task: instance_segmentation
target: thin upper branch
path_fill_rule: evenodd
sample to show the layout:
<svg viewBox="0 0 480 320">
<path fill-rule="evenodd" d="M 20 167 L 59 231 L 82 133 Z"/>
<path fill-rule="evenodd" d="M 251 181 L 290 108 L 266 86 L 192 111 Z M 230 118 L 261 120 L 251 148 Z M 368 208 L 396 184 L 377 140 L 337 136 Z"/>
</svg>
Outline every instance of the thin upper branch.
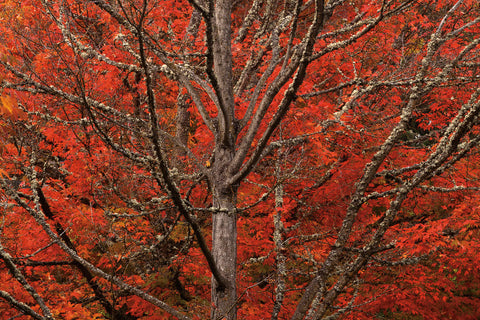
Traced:
<svg viewBox="0 0 480 320">
<path fill-rule="evenodd" d="M 303 82 L 306 75 L 306 70 L 310 62 L 309 58 L 312 53 L 316 38 L 322 27 L 324 18 L 324 4 L 323 0 L 317 0 L 316 3 L 314 20 L 302 42 L 302 49 L 297 56 L 293 58 L 288 71 L 275 79 L 263 98 L 257 111 L 254 116 L 245 136 L 242 141 L 234 158 L 230 167 L 230 172 L 238 172 L 227 183 L 236 184 L 249 174 L 260 159 L 261 155 L 274 131 L 278 126 L 293 102 L 299 89 Z M 272 120 L 271 120 L 248 161 L 241 167 L 244 160 L 263 119 L 274 98 L 284 84 L 288 81 L 296 69 L 293 80 L 286 91 L 282 100 Z"/>
<path fill-rule="evenodd" d="M 152 81 L 149 68 L 146 59 L 142 30 L 142 25 L 140 22 L 137 33 L 139 42 L 139 51 L 144 72 L 147 91 L 148 107 L 150 115 L 151 137 L 153 148 L 157 159 L 158 165 L 168 192 L 177 208 L 191 226 L 195 234 L 196 238 L 205 257 L 212 273 L 220 288 L 225 288 L 227 283 L 217 266 L 213 257 L 207 245 L 200 228 L 196 222 L 191 217 L 189 211 L 185 206 L 180 193 L 173 180 L 161 149 L 161 141 L 158 132 L 158 122 L 156 110 L 155 97 L 153 92 Z"/>
</svg>

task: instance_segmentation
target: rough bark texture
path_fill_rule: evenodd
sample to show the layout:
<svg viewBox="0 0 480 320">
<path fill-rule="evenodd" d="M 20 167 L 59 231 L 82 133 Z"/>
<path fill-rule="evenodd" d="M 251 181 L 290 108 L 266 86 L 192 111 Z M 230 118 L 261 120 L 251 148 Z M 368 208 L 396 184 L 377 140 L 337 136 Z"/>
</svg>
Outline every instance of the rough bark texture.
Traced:
<svg viewBox="0 0 480 320">
<path fill-rule="evenodd" d="M 212 253 L 220 271 L 224 276 L 227 282 L 227 288 L 219 288 L 216 280 L 212 277 L 212 314 L 211 319 L 236 319 L 236 266 L 237 244 L 236 215 L 233 209 L 232 200 L 235 196 L 234 191 L 230 194 L 221 194 L 217 196 L 217 204 L 223 211 L 213 214 L 213 229 L 212 240 L 213 242 Z"/>
<path fill-rule="evenodd" d="M 215 11 L 213 15 L 213 48 L 209 48 L 213 51 L 214 72 L 212 83 L 218 96 L 219 106 L 219 119 L 218 133 L 216 137 L 215 160 L 212 173 L 213 185 L 213 205 L 218 211 L 213 214 L 212 221 L 212 254 L 219 269 L 227 283 L 225 288 L 218 287 L 216 280 L 212 278 L 212 310 L 211 319 L 236 319 L 236 277 L 237 237 L 235 208 L 236 204 L 236 187 L 225 183 L 231 177 L 228 168 L 235 151 L 234 146 L 236 138 L 236 133 L 234 129 L 235 111 L 233 91 L 231 41 L 231 15 L 232 5 L 230 0 L 220 0 L 215 3 Z"/>
<path fill-rule="evenodd" d="M 232 157 L 233 150 L 226 148 L 218 148 L 214 165 L 212 169 L 212 175 L 214 180 L 212 194 L 213 192 L 213 204 L 215 212 L 213 213 L 212 222 L 212 254 L 217 265 L 221 273 L 226 280 L 226 288 L 219 287 L 215 279 L 212 279 L 212 312 L 211 319 L 236 319 L 236 275 L 237 239 L 236 214 L 235 210 L 237 193 L 236 188 L 225 184 L 228 176 L 227 169 Z"/>
</svg>

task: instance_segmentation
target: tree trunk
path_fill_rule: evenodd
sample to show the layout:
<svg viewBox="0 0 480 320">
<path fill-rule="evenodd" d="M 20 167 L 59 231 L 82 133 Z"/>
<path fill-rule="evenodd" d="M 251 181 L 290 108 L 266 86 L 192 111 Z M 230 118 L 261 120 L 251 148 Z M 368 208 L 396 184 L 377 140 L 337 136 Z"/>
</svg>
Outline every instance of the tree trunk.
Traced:
<svg viewBox="0 0 480 320">
<path fill-rule="evenodd" d="M 223 152 L 217 152 L 217 156 L 214 164 L 214 182 L 212 190 L 214 208 L 218 210 L 212 217 L 212 254 L 219 269 L 226 281 L 226 288 L 219 288 L 214 278 L 212 278 L 212 306 L 211 319 L 217 320 L 224 319 L 232 320 L 236 319 L 236 280 L 237 240 L 236 217 L 235 207 L 236 207 L 237 188 L 225 185 L 227 178 L 226 168 L 230 162 L 233 154 L 233 150 L 228 151 L 223 148 Z"/>
<path fill-rule="evenodd" d="M 227 281 L 227 288 L 223 289 L 218 288 L 215 280 L 212 278 L 212 319 L 223 319 L 225 318 L 229 320 L 236 319 L 236 285 L 235 281 L 236 277 L 236 240 L 237 236 L 236 223 L 236 216 L 234 211 L 216 213 L 213 217 L 213 255 L 218 266 Z"/>
</svg>

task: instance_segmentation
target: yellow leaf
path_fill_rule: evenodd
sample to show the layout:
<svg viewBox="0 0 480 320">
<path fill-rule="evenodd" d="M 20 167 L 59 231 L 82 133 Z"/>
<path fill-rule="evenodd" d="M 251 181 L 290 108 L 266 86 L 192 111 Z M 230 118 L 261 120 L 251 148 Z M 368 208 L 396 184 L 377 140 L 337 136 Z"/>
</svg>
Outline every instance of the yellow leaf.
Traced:
<svg viewBox="0 0 480 320">
<path fill-rule="evenodd" d="M 0 97 L 0 101 L 2 102 L 3 110 L 7 110 L 9 112 L 7 113 L 13 114 L 13 108 L 14 102 L 12 98 L 8 96 L 6 97 Z"/>
<path fill-rule="evenodd" d="M 0 114 L 2 114 L 8 117 L 13 120 L 22 119 L 23 119 L 24 115 L 23 111 L 19 108 L 17 103 L 15 99 L 10 96 L 0 96 Z"/>
<path fill-rule="evenodd" d="M 8 114 L 13 115 L 18 112 L 16 112 L 16 103 L 14 99 L 9 96 L 1 96 L 0 99 L 2 106 L 2 113 L 10 113 Z"/>
<path fill-rule="evenodd" d="M 8 178 L 8 173 L 4 170 L 1 168 L 0 169 L 0 177 L 4 177 Z"/>
</svg>

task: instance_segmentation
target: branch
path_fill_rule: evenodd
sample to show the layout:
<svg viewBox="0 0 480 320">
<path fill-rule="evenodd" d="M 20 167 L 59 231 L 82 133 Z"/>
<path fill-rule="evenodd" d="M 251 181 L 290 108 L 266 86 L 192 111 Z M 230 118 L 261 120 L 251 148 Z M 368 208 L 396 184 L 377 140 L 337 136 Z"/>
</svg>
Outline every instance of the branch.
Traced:
<svg viewBox="0 0 480 320">
<path fill-rule="evenodd" d="M 34 299 L 40 307 L 42 311 L 45 316 L 46 317 L 41 319 L 49 319 L 53 320 L 54 319 L 50 309 L 46 305 L 44 300 L 32 286 L 28 282 L 21 272 L 16 266 L 14 262 L 12 257 L 6 252 L 5 252 L 4 248 L 0 243 L 0 257 L 4 262 L 10 273 L 23 287 Z M 5 298 L 10 302 L 16 302 L 9 299 L 8 300 L 8 296 L 1 296 Z M 21 303 L 14 303 L 14 306 L 21 307 Z"/>
<path fill-rule="evenodd" d="M 52 318 L 47 318 L 39 314 L 27 305 L 17 300 L 7 292 L 2 290 L 0 290 L 0 297 L 7 301 L 10 305 L 24 314 L 30 316 L 35 319 L 40 320 L 45 320 L 54 319 Z"/>
<path fill-rule="evenodd" d="M 14 259 L 14 261 L 22 266 L 30 266 L 34 267 L 41 266 L 63 266 L 68 265 L 72 266 L 76 263 L 72 261 L 61 260 L 57 261 L 35 261 L 31 260 L 23 261 L 18 258 Z"/>
<path fill-rule="evenodd" d="M 171 197 L 173 202 L 189 224 L 191 225 L 200 247 L 206 259 L 210 269 L 220 288 L 226 288 L 227 283 L 217 266 L 203 236 L 200 228 L 196 222 L 191 217 L 188 210 L 185 206 L 179 191 L 176 186 L 171 176 L 162 151 L 160 147 L 160 138 L 158 134 L 158 121 L 156 113 L 155 99 L 152 87 L 152 82 L 149 68 L 146 61 L 142 30 L 142 26 L 140 23 L 137 34 L 139 41 L 139 48 L 142 65 L 145 73 L 145 80 L 147 89 L 148 107 L 150 115 L 151 134 L 151 138 L 157 162 L 168 192 Z"/>
<path fill-rule="evenodd" d="M 334 246 L 317 275 L 308 285 L 291 320 L 301 320 L 306 314 L 317 294 L 324 296 L 327 289 L 325 286 L 328 276 L 341 258 L 344 247 L 348 241 L 358 212 L 364 202 L 364 195 L 368 186 L 375 177 L 379 168 L 390 152 L 400 137 L 411 118 L 413 111 L 421 98 L 425 93 L 433 88 L 433 84 L 428 84 L 423 87 L 414 84 L 407 105 L 403 108 L 399 123 L 395 127 L 368 164 L 364 168 L 364 173 L 355 186 L 355 190 L 352 196 L 341 228 Z M 327 308 L 330 302 L 334 300 L 339 293 L 342 287 L 349 282 L 349 278 L 353 276 L 368 260 L 370 256 L 369 251 L 377 245 L 393 219 L 407 194 L 413 187 L 413 185 L 407 185 L 399 189 L 397 196 L 391 203 L 390 207 L 386 214 L 386 218 L 381 224 L 375 235 L 367 246 L 364 254 L 359 256 L 351 266 L 350 272 L 345 273 L 334 288 L 325 297 L 322 308 L 320 308 L 320 314 Z M 438 49 L 440 40 L 439 37 L 432 36 L 428 44 L 428 51 L 415 78 L 418 84 L 427 76 L 429 66 L 435 53 Z"/>
<path fill-rule="evenodd" d="M 310 62 L 309 58 L 313 51 L 315 40 L 323 25 L 324 9 L 324 0 L 316 0 L 315 16 L 312 24 L 309 29 L 307 34 L 303 40 L 303 49 L 297 58 L 293 58 L 288 72 L 283 75 L 280 75 L 275 79 L 262 100 L 249 128 L 239 147 L 237 152 L 229 168 L 230 172 L 239 172 L 227 181 L 231 185 L 237 184 L 252 171 L 259 160 L 271 136 L 289 109 L 291 104 L 296 97 L 297 92 L 303 82 L 306 75 L 306 70 Z M 290 74 L 298 68 L 292 82 L 286 91 L 282 100 L 273 118 L 258 143 L 256 148 L 247 162 L 241 167 L 244 160 L 268 108 L 281 87 L 290 79 Z"/>
<path fill-rule="evenodd" d="M 28 203 L 21 199 L 16 192 L 12 189 L 0 178 L 0 182 L 7 195 L 15 201 L 32 216 L 43 229 L 53 242 L 57 243 L 64 252 L 80 265 L 93 274 L 104 279 L 117 286 L 122 290 L 126 291 L 143 299 L 164 310 L 177 318 L 184 320 L 191 320 L 190 318 L 179 312 L 169 305 L 153 296 L 137 288 L 126 283 L 117 277 L 111 275 L 98 268 L 81 257 L 66 243 L 62 240 L 60 236 L 56 234 L 46 220 L 44 215 L 40 208 L 40 199 L 37 190 L 39 190 L 39 183 L 36 177 L 36 172 L 34 167 L 29 167 L 30 172 L 29 177 L 34 199 L 34 208 L 30 207 Z M 35 155 L 32 155 L 32 164 L 34 159 Z"/>
<path fill-rule="evenodd" d="M 198 110 L 209 129 L 213 132 L 215 132 L 215 128 L 212 119 L 208 114 L 200 97 L 188 79 L 183 73 L 178 65 L 172 62 L 162 50 L 160 44 L 159 46 L 152 36 L 144 37 L 150 35 L 142 27 L 141 34 L 146 45 L 149 45 L 159 59 L 177 76 L 179 81 L 187 90 L 198 109 Z M 118 13 L 110 4 L 103 0 L 92 0 L 98 7 L 106 12 L 116 20 L 121 25 L 131 32 L 133 34 L 138 34 L 137 26 L 133 24 Z M 202 14 L 202 15 L 207 13 L 201 6 L 195 6 L 196 2 L 194 1 L 190 1 Z"/>
<path fill-rule="evenodd" d="M 273 73 L 275 69 L 280 61 L 280 53 L 281 49 L 279 43 L 279 35 L 283 28 L 285 28 L 289 20 L 285 19 L 285 21 L 279 23 L 272 33 L 271 37 L 269 42 L 273 49 L 272 56 L 269 63 L 268 67 L 257 82 L 253 93 L 251 97 L 249 98 L 250 102 L 248 106 L 247 110 L 243 118 L 240 123 L 240 130 L 244 128 L 250 120 L 253 114 L 258 98 L 266 83 L 268 79 Z M 251 69 L 255 71 L 253 62 L 252 64 L 247 63 L 247 65 L 244 69 L 244 71 Z M 264 49 L 258 54 L 260 58 L 265 54 Z M 242 73 L 242 76 L 246 76 L 247 75 Z M 242 78 L 240 76 L 239 82 Z M 244 82 L 247 80 L 242 80 Z"/>
</svg>

